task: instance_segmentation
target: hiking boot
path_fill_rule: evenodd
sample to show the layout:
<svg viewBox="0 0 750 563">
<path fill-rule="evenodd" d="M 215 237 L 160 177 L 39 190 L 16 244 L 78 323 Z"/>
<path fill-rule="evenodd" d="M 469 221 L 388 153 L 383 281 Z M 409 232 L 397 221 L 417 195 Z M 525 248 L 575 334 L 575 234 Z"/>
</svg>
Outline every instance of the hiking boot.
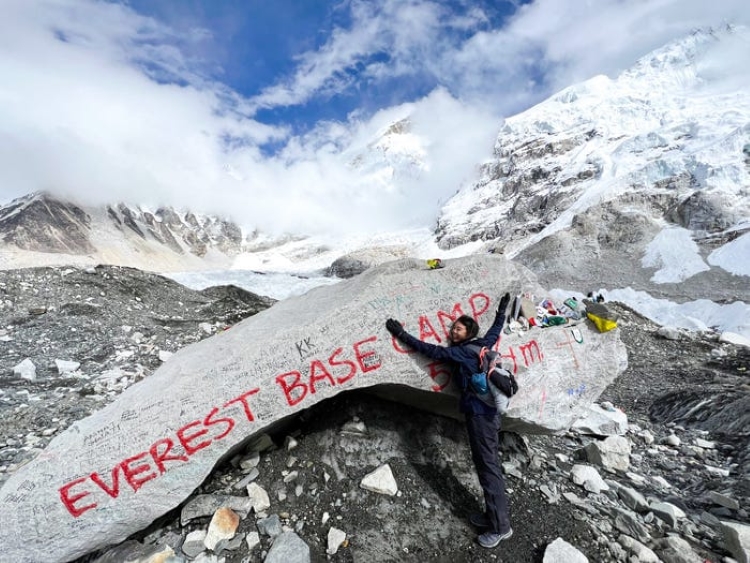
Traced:
<svg viewBox="0 0 750 563">
<path fill-rule="evenodd" d="M 479 545 L 483 547 L 488 549 L 496 547 L 500 542 L 509 538 L 512 536 L 513 532 L 512 528 L 508 528 L 507 532 L 501 533 L 487 532 L 482 534 L 477 537 Z"/>
<path fill-rule="evenodd" d="M 490 527 L 490 521 L 485 513 L 472 513 L 469 517 L 469 523 L 478 528 L 486 528 Z"/>
</svg>

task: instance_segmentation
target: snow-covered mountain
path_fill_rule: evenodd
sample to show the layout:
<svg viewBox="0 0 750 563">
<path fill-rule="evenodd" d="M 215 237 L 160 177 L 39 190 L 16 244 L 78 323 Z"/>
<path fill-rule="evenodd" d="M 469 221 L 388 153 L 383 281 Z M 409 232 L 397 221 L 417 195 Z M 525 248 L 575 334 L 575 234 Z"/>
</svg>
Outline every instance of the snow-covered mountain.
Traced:
<svg viewBox="0 0 750 563">
<path fill-rule="evenodd" d="M 58 199 L 47 193 L 35 193 L 15 200 L 0 209 L 0 237 L 3 242 L 0 267 L 7 268 L 57 264 L 73 264 L 80 265 L 106 263 L 163 271 L 230 267 L 234 257 L 252 244 L 252 238 L 242 232 L 241 228 L 229 221 L 191 212 L 179 212 L 166 206 L 153 211 L 124 204 L 95 207 L 79 205 Z"/>
<path fill-rule="evenodd" d="M 121 204 L 98 209 L 62 202 L 43 194 L 21 198 L 0 209 L 0 269 L 65 262 L 82 264 L 111 263 L 164 272 L 232 269 L 249 269 L 276 272 L 321 272 L 343 256 L 349 267 L 407 255 L 444 258 L 478 252 L 501 252 L 533 269 L 544 286 L 568 291 L 611 290 L 610 296 L 631 304 L 661 298 L 676 303 L 707 303 L 714 307 L 737 305 L 737 317 L 746 317 L 750 295 L 750 86 L 724 69 L 723 61 L 750 52 L 750 29 L 728 28 L 716 31 L 699 31 L 649 54 L 615 78 L 599 76 L 568 88 L 505 122 L 498 136 L 493 157 L 479 166 L 476 179 L 461 187 L 436 218 L 436 228 L 333 241 L 301 236 L 276 239 L 244 230 L 228 221 L 165 208 L 153 211 Z M 409 118 L 400 118 L 381 130 L 371 141 L 340 155 L 379 195 L 397 191 L 401 179 L 418 180 L 428 167 L 424 140 L 414 133 Z M 717 313 L 702 306 L 700 314 L 684 306 L 686 315 L 710 320 Z"/>
<path fill-rule="evenodd" d="M 527 111 L 508 119 L 498 136 L 493 159 L 482 165 L 479 179 L 464 187 L 443 207 L 436 234 L 440 246 L 447 249 L 473 241 L 487 241 L 485 248 L 516 258 L 532 268 L 548 283 L 576 286 L 597 281 L 607 286 L 629 286 L 675 295 L 665 284 L 679 284 L 682 297 L 712 296 L 727 300 L 748 295 L 750 260 L 750 90 L 716 72 L 716 62 L 729 42 L 750 52 L 750 30 L 727 28 L 717 32 L 700 31 L 651 53 L 614 79 L 599 76 L 568 88 Z M 747 260 L 736 261 L 738 254 Z"/>
</svg>

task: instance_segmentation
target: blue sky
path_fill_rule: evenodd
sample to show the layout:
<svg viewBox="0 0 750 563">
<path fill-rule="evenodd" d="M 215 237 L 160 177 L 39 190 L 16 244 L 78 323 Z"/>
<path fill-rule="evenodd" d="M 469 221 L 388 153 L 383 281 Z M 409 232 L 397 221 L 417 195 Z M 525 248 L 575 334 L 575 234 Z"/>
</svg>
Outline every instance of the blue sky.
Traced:
<svg viewBox="0 0 750 563">
<path fill-rule="evenodd" d="M 477 166 L 490 156 L 503 120 L 569 85 L 602 73 L 614 76 L 644 54 L 696 28 L 750 22 L 750 3 L 744 0 L 562 0 L 504 1 L 432 0 L 279 0 L 272 2 L 229 0 L 3 0 L 0 38 L 0 203 L 39 189 L 89 204 L 125 201 L 154 207 L 165 204 L 229 216 L 247 227 L 273 231 L 368 232 L 433 224 L 442 203 L 476 175 Z M 394 122 L 408 118 L 411 127 L 398 146 L 373 145 Z M 398 173 L 389 175 L 387 166 L 395 164 Z"/>
</svg>

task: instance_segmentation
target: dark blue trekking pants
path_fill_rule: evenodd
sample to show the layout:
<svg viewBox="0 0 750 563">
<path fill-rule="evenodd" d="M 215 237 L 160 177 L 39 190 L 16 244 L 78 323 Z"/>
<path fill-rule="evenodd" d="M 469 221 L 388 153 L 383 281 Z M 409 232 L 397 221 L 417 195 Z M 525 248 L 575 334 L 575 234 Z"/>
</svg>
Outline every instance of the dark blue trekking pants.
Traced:
<svg viewBox="0 0 750 563">
<path fill-rule="evenodd" d="M 500 415 L 484 415 L 466 413 L 466 422 L 472 457 L 484 495 L 486 510 L 491 526 L 489 531 L 497 533 L 505 533 L 510 526 L 509 513 L 504 481 L 499 460 L 499 443 Z"/>
</svg>

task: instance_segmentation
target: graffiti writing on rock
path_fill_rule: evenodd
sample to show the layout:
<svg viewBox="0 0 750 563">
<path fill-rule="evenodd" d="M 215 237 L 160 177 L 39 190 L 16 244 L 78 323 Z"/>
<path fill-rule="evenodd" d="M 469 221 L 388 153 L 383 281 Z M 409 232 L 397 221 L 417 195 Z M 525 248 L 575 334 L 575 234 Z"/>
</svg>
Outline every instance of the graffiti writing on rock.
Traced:
<svg viewBox="0 0 750 563">
<path fill-rule="evenodd" d="M 276 376 L 276 381 L 282 391 L 289 406 L 295 406 L 302 402 L 309 394 L 313 395 L 318 391 L 318 387 L 322 385 L 333 387 L 342 385 L 354 378 L 357 373 L 366 373 L 379 369 L 382 363 L 376 351 L 367 346 L 377 341 L 376 335 L 352 344 L 351 350 L 344 351 L 343 347 L 336 348 L 325 360 L 316 358 L 310 362 L 304 374 L 298 370 L 289 371 Z"/>
<path fill-rule="evenodd" d="M 312 340 L 311 336 L 295 343 L 296 349 L 299 355 L 300 359 L 305 359 L 316 353 L 316 347 Z"/>
<path fill-rule="evenodd" d="M 135 493 L 146 483 L 163 475 L 171 465 L 188 462 L 191 456 L 228 436 L 236 426 L 238 419 L 254 423 L 255 418 L 249 403 L 249 398 L 258 392 L 256 387 L 228 401 L 221 407 L 213 407 L 204 418 L 189 422 L 178 429 L 174 435 L 167 436 L 154 442 L 148 450 L 139 452 L 114 465 L 106 475 L 95 472 L 73 480 L 58 489 L 60 499 L 70 514 L 76 518 L 98 506 L 99 501 L 107 496 L 116 499 L 122 492 L 123 481 Z"/>
</svg>

